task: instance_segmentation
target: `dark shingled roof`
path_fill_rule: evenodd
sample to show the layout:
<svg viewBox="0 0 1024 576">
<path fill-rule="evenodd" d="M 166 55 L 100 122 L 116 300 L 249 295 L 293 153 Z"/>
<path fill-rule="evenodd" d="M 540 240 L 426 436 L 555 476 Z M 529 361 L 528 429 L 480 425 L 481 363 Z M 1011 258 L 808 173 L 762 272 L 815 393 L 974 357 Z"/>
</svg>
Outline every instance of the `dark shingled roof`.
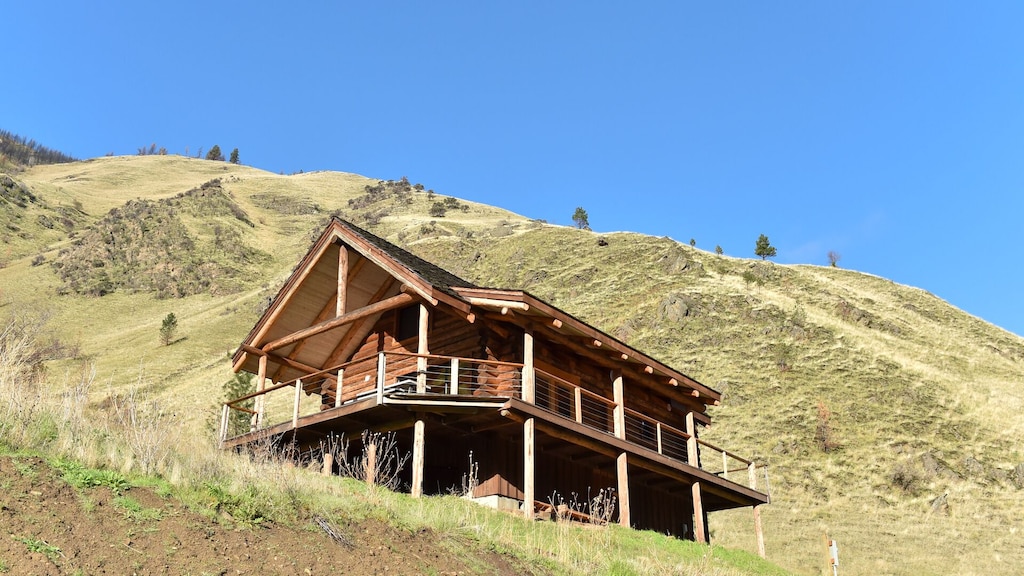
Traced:
<svg viewBox="0 0 1024 576">
<path fill-rule="evenodd" d="M 451 287 L 475 288 L 479 287 L 411 253 L 339 217 L 334 217 L 337 222 L 363 238 L 368 242 L 386 253 L 397 262 L 437 288 L 454 297 L 462 299 Z"/>
</svg>

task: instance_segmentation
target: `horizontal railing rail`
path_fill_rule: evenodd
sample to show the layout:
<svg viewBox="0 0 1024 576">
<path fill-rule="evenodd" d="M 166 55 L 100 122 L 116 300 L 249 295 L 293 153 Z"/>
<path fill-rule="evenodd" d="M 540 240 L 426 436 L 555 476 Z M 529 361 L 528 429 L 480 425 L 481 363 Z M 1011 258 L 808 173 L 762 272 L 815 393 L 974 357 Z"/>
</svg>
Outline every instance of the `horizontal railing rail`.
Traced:
<svg viewBox="0 0 1024 576">
<path fill-rule="evenodd" d="M 235 431 L 238 435 L 263 428 L 266 422 L 275 422 L 274 426 L 289 422 L 296 428 L 301 416 L 325 409 L 375 397 L 382 403 L 385 395 L 397 392 L 439 395 L 467 395 L 483 397 L 522 397 L 524 364 L 482 359 L 393 351 L 357 359 L 272 385 L 223 403 L 220 437 L 223 443 L 231 431 L 231 412 L 236 411 L 249 416 L 249 426 Z M 752 461 L 630 408 L 622 407 L 622 431 L 616 429 L 617 402 L 541 369 L 534 369 L 534 405 L 546 411 L 609 435 L 618 436 L 630 443 L 656 452 L 671 459 L 697 466 L 703 470 L 740 483 L 745 472 L 750 487 L 756 489 L 758 466 Z M 318 395 L 321 402 L 313 407 L 311 402 L 301 403 L 304 396 Z M 765 467 L 763 481 L 767 485 L 767 471 Z M 236 417 L 235 428 L 242 419 Z"/>
</svg>

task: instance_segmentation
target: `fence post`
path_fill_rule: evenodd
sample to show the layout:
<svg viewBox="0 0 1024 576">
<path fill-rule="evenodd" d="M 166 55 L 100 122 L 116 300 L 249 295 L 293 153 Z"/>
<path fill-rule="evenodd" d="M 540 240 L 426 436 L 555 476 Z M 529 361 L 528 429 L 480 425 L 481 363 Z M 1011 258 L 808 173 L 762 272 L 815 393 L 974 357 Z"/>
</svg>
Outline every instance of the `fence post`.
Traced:
<svg viewBox="0 0 1024 576">
<path fill-rule="evenodd" d="M 295 385 L 295 396 L 293 409 L 292 428 L 297 428 L 298 424 L 299 414 L 299 410 L 301 397 L 302 387 L 302 383 L 301 379 L 297 379 Z"/>
</svg>

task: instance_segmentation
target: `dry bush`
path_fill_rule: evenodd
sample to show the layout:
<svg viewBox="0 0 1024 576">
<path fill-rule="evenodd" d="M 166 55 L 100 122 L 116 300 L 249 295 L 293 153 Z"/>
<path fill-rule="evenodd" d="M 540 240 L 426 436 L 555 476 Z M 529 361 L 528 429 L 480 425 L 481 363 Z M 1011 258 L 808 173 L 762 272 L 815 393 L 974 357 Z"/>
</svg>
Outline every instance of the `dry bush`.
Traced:
<svg viewBox="0 0 1024 576">
<path fill-rule="evenodd" d="M 368 484 L 380 486 L 396 492 L 401 486 L 401 472 L 410 455 L 409 453 L 401 454 L 397 446 L 397 438 L 394 432 L 385 433 L 364 431 L 361 438 L 363 448 L 358 458 L 348 458 L 348 442 L 342 438 L 338 439 L 334 451 L 341 475 L 364 481 Z"/>
<path fill-rule="evenodd" d="M 831 423 L 831 412 L 824 402 L 819 400 L 817 407 L 817 424 L 815 432 L 815 441 L 819 448 L 824 452 L 834 451 L 839 445 L 835 438 Z"/>
<path fill-rule="evenodd" d="M 126 467 L 130 467 L 134 462 L 144 474 L 154 473 L 164 468 L 169 463 L 180 435 L 177 418 L 163 403 L 157 400 L 146 400 L 140 390 L 141 386 L 132 386 L 126 393 L 111 395 L 108 428 L 122 438 L 134 461 L 127 462 Z M 140 385 L 143 378 L 140 373 Z"/>
</svg>

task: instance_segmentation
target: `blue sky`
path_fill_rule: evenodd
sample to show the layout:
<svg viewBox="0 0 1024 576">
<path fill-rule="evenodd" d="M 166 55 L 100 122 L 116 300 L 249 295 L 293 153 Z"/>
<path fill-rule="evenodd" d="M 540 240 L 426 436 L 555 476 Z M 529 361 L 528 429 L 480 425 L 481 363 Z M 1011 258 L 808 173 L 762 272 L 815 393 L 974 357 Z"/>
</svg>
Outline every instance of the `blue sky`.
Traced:
<svg viewBox="0 0 1024 576">
<path fill-rule="evenodd" d="M 826 264 L 830 249 L 843 255 L 839 265 L 916 286 L 1017 334 L 1024 334 L 1024 281 L 1018 232 L 1024 208 L 1024 4 L 1007 2 L 447 2 L 8 2 L 4 8 L 6 53 L 0 102 L 0 127 L 79 157 L 129 154 L 153 142 L 173 152 L 239 148 L 242 163 L 277 172 L 341 170 L 379 178 L 409 178 L 443 194 L 496 205 L 527 216 L 570 225 L 575 206 L 585 206 L 595 231 L 635 230 L 751 258 L 758 234 L 768 234 L 781 263 Z"/>
</svg>

